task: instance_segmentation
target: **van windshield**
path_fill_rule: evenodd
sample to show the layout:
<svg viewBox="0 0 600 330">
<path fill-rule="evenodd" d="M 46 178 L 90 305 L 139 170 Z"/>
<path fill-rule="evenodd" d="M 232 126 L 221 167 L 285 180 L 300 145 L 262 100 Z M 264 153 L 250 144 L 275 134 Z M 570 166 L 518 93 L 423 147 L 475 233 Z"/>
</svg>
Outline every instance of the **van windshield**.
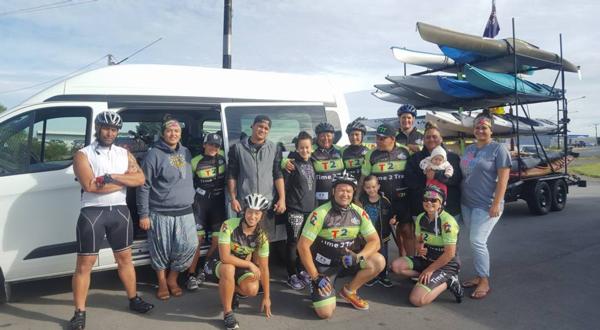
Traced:
<svg viewBox="0 0 600 330">
<path fill-rule="evenodd" d="M 282 143 L 287 151 L 291 151 L 295 150 L 292 140 L 302 130 L 306 131 L 314 137 L 314 128 L 318 123 L 326 121 L 325 108 L 322 106 L 304 106 L 300 105 L 288 106 L 228 106 L 225 111 L 228 137 L 230 145 L 240 140 L 241 137 L 250 136 L 252 132 L 251 126 L 255 117 L 260 114 L 266 115 L 270 117 L 272 121 L 272 126 L 267 139 L 276 143 Z"/>
</svg>

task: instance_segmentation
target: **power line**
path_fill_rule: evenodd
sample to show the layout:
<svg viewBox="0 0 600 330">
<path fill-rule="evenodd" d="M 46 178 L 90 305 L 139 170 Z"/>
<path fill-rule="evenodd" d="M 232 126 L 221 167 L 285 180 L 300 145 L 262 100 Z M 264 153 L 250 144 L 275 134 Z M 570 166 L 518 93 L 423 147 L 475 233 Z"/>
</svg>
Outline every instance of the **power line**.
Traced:
<svg viewBox="0 0 600 330">
<path fill-rule="evenodd" d="M 150 47 L 163 39 L 160 36 L 159 38 L 150 43 L 136 51 L 128 56 L 122 60 L 117 62 L 118 63 L 113 63 L 117 65 L 122 63 L 144 50 Z M 111 56 L 112 58 L 112 55 Z"/>
<path fill-rule="evenodd" d="M 46 10 L 60 8 L 75 6 L 81 5 L 89 3 L 99 1 L 97 0 L 83 0 L 79 2 L 71 2 L 74 0 L 63 0 L 65 1 L 60 1 L 32 7 L 13 10 L 2 12 L 0 12 L 0 16 L 6 16 L 16 14 L 24 14 L 33 13 Z"/>
<path fill-rule="evenodd" d="M 67 74 L 61 76 L 53 79 L 32 85 L 16 89 L 10 90 L 0 91 L 0 95 L 12 93 L 37 87 L 45 85 L 49 83 L 61 80 L 71 76 L 91 66 L 108 57 L 110 55 L 105 55 L 100 58 Z"/>
</svg>

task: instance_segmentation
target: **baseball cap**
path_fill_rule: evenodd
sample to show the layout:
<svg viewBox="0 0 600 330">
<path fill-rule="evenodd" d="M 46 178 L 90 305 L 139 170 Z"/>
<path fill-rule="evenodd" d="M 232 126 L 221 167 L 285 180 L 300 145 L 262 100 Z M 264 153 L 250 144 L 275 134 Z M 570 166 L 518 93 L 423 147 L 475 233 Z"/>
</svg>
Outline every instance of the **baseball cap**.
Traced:
<svg viewBox="0 0 600 330">
<path fill-rule="evenodd" d="M 223 146 L 222 145 L 222 139 L 220 135 L 216 133 L 211 133 L 205 136 L 204 144 L 211 144 L 216 145 L 219 147 Z"/>
<path fill-rule="evenodd" d="M 395 137 L 396 133 L 396 130 L 393 125 L 392 125 L 388 123 L 386 123 L 379 125 L 377 128 L 376 135 L 381 136 L 391 137 Z"/>
</svg>

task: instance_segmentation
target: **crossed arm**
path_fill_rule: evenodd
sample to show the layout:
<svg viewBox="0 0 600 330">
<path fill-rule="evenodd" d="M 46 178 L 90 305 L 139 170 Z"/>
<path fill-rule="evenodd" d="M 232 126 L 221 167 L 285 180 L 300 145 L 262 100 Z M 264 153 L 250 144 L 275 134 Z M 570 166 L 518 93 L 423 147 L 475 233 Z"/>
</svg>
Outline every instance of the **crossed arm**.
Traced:
<svg viewBox="0 0 600 330">
<path fill-rule="evenodd" d="M 77 152 L 74 156 L 73 166 L 75 175 L 81 186 L 84 191 L 101 194 L 105 194 L 121 190 L 124 187 L 136 187 L 142 185 L 145 179 L 144 175 L 139 166 L 134 156 L 130 153 L 128 153 L 128 170 L 123 174 L 109 173 L 115 182 L 101 185 L 96 184 L 96 178 L 90 165 L 86 155 L 82 152 Z"/>
</svg>

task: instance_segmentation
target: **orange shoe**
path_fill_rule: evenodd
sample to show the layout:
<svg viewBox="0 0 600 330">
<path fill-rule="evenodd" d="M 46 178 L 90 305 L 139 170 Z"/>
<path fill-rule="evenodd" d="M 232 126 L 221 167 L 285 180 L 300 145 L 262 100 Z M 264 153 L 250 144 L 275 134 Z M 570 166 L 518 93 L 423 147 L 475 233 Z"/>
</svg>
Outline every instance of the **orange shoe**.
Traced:
<svg viewBox="0 0 600 330">
<path fill-rule="evenodd" d="M 358 296 L 357 292 L 351 292 L 344 286 L 340 291 L 339 295 L 345 300 L 349 303 L 355 308 L 361 310 L 367 310 L 369 309 L 369 305 L 367 301 Z"/>
</svg>

